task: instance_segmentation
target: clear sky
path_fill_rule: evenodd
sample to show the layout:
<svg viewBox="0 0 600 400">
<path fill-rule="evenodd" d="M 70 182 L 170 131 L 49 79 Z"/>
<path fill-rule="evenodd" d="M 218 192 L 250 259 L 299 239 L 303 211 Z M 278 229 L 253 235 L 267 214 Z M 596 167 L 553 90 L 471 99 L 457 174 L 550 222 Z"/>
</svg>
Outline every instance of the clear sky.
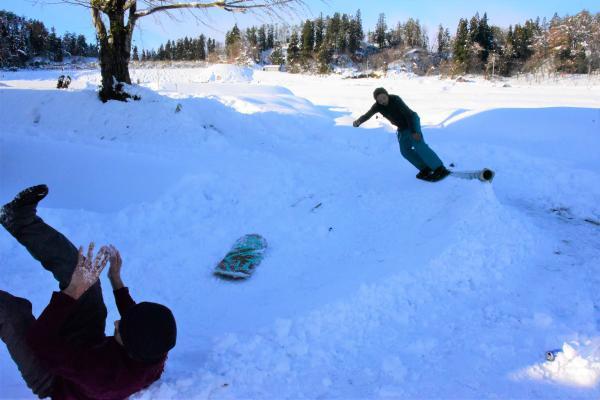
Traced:
<svg viewBox="0 0 600 400">
<path fill-rule="evenodd" d="M 286 17 L 285 22 L 296 23 L 303 19 L 318 17 L 321 12 L 325 15 L 330 15 L 337 11 L 342 13 L 355 14 L 359 8 L 362 13 L 365 32 L 373 29 L 380 13 L 385 13 L 388 25 L 392 26 L 411 17 L 418 19 L 426 26 L 431 37 L 435 32 L 440 22 L 454 34 L 460 18 L 471 18 L 477 11 L 482 15 L 487 12 L 491 24 L 507 27 L 537 16 L 551 18 L 556 11 L 561 16 L 575 14 L 584 9 L 594 13 L 600 12 L 600 0 L 506 0 L 489 2 L 461 0 L 371 0 L 367 1 L 349 0 L 306 0 L 307 8 L 300 11 L 294 16 Z M 201 22 L 189 15 L 189 12 L 176 12 L 170 16 L 158 14 L 140 19 L 134 39 L 136 45 L 141 48 L 156 48 L 167 40 L 186 36 L 195 37 L 202 34 L 222 40 L 226 31 L 230 29 L 236 21 L 241 28 L 264 23 L 281 23 L 281 20 L 253 14 L 248 15 L 232 14 L 216 9 L 200 14 Z M 60 35 L 68 31 L 85 34 L 89 41 L 95 37 L 89 10 L 76 5 L 60 4 L 60 0 L 0 0 L 0 8 L 29 18 L 42 20 L 48 27 L 54 26 Z"/>
</svg>

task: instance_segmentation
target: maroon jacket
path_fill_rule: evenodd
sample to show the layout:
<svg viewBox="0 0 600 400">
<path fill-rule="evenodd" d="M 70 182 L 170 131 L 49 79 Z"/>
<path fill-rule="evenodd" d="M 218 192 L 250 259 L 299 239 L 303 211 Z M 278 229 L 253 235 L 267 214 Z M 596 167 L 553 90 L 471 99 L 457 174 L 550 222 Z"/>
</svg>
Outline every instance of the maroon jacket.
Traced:
<svg viewBox="0 0 600 400">
<path fill-rule="evenodd" d="M 27 333 L 27 342 L 35 353 L 55 377 L 52 395 L 52 399 L 85 400 L 112 400 L 123 399 L 147 387 L 161 377 L 166 357 L 157 363 L 146 364 L 131 358 L 122 346 L 117 343 L 113 336 L 107 337 L 97 345 L 86 347 L 76 347 L 69 345 L 59 333 L 61 327 L 74 309 L 77 303 L 73 298 L 60 292 L 54 292 L 49 304 Z M 114 292 L 116 303 L 122 317 L 127 309 L 135 304 L 129 293 L 128 288 L 122 288 Z"/>
</svg>

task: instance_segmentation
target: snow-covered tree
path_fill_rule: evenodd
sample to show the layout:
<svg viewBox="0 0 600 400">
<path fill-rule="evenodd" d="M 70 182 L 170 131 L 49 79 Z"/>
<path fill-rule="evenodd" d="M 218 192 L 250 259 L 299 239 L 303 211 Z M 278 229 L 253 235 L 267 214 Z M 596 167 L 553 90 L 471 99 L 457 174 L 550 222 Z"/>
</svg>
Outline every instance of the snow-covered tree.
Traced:
<svg viewBox="0 0 600 400">
<path fill-rule="evenodd" d="M 438 28 L 437 41 L 437 55 L 440 60 L 448 60 L 450 56 L 451 50 L 451 38 L 449 30 L 446 27 L 446 29 L 440 24 Z"/>
</svg>

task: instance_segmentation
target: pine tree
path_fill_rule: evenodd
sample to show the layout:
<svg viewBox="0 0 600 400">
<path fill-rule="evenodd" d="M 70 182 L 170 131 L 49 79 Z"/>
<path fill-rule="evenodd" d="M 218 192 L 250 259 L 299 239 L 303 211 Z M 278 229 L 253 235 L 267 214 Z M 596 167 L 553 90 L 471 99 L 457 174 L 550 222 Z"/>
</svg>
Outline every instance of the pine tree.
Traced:
<svg viewBox="0 0 600 400">
<path fill-rule="evenodd" d="M 267 44 L 266 42 L 267 49 L 271 49 L 274 48 L 275 38 L 274 39 L 275 33 L 275 29 L 273 25 L 269 25 L 268 27 L 267 34 Z"/>
<path fill-rule="evenodd" d="M 328 47 L 339 51 L 339 48 L 337 46 L 339 42 L 338 38 L 341 33 L 341 14 L 336 12 L 331 18 L 328 18 L 328 20 L 325 37 L 325 41 Z"/>
<path fill-rule="evenodd" d="M 345 53 L 348 48 L 348 40 L 350 28 L 350 20 L 347 14 L 343 14 L 340 20 L 340 27 L 336 42 L 336 49 L 341 53 Z"/>
<path fill-rule="evenodd" d="M 31 22 L 29 29 L 29 42 L 31 54 L 33 56 L 40 56 L 44 54 L 46 48 L 48 37 L 48 32 L 43 23 L 35 20 Z M 8 37 L 8 31 L 4 34 L 0 28 L 0 35 L 6 35 L 3 37 Z"/>
<path fill-rule="evenodd" d="M 469 33 L 467 24 L 467 20 L 461 18 L 458 26 L 456 35 L 454 40 L 453 49 L 453 62 L 455 70 L 460 73 L 463 73 L 467 71 L 469 59 L 470 58 L 469 51 L 470 46 Z"/>
<path fill-rule="evenodd" d="M 329 47 L 327 44 L 322 45 L 317 54 L 317 58 L 319 67 L 319 73 L 324 74 L 329 73 L 331 69 L 331 64 L 333 60 L 333 56 L 334 52 L 333 48 Z"/>
<path fill-rule="evenodd" d="M 226 53 L 229 60 L 232 61 L 236 60 L 241 55 L 242 45 L 242 41 L 241 32 L 236 23 L 231 31 L 226 34 L 225 44 L 226 48 Z"/>
<path fill-rule="evenodd" d="M 163 59 L 166 60 L 172 60 L 174 59 L 173 46 L 170 40 L 168 40 L 165 46 L 164 50 L 164 54 Z"/>
<path fill-rule="evenodd" d="M 245 46 L 248 56 L 254 60 L 254 62 L 260 62 L 260 52 L 258 44 L 258 40 L 257 29 L 254 27 L 246 29 L 245 40 Z"/>
<path fill-rule="evenodd" d="M 479 32 L 480 18 L 478 13 L 476 13 L 471 19 L 469 23 L 469 40 L 471 44 L 476 43 L 479 36 Z"/>
<path fill-rule="evenodd" d="M 190 38 L 186 37 L 184 39 L 184 49 L 185 59 L 189 61 L 193 60 L 194 58 L 194 50 L 192 46 L 192 41 Z"/>
<path fill-rule="evenodd" d="M 403 37 L 404 39 L 404 26 L 399 22 L 394 29 L 391 29 L 387 34 L 386 39 L 388 44 L 391 48 L 402 47 L 404 44 Z"/>
<path fill-rule="evenodd" d="M 78 50 L 78 55 L 81 56 L 86 56 L 88 55 L 89 47 L 86 41 L 85 36 L 81 34 L 77 36 L 76 41 L 76 46 Z"/>
<path fill-rule="evenodd" d="M 404 24 L 403 35 L 404 40 L 406 45 L 411 48 L 427 48 L 427 40 L 423 30 L 420 24 L 419 20 L 414 20 L 413 18 L 409 18 L 407 22 Z"/>
<path fill-rule="evenodd" d="M 52 27 L 51 32 L 48 39 L 49 47 L 49 52 L 53 61 L 59 62 L 63 62 L 63 57 L 62 42 L 61 38 L 57 36 L 54 27 Z"/>
<path fill-rule="evenodd" d="M 75 34 L 67 32 L 63 36 L 62 41 L 62 45 L 63 49 L 66 53 L 72 57 L 75 57 L 80 55 L 80 49 L 78 48 L 76 36 Z"/>
<path fill-rule="evenodd" d="M 294 31 L 291 36 L 290 41 L 287 52 L 287 64 L 293 67 L 297 65 L 300 60 L 300 56 L 299 41 L 298 32 Z"/>
<path fill-rule="evenodd" d="M 281 65 L 285 64 L 285 60 L 282 49 L 281 43 L 277 41 L 274 45 L 273 51 L 271 54 L 271 63 L 277 65 Z"/>
<path fill-rule="evenodd" d="M 133 61 L 139 61 L 139 57 L 138 48 L 139 47 L 135 46 L 133 48 L 133 53 L 132 57 Z"/>
<path fill-rule="evenodd" d="M 448 60 L 450 54 L 451 40 L 449 31 L 446 27 L 446 29 L 440 24 L 438 28 L 437 41 L 437 55 L 440 60 Z"/>
<path fill-rule="evenodd" d="M 378 48 L 382 49 L 385 47 L 385 41 L 387 29 L 387 25 L 385 19 L 385 13 L 380 13 L 378 21 L 375 30 L 375 37 L 374 37 L 376 44 L 380 47 Z"/>
<path fill-rule="evenodd" d="M 362 19 L 361 12 L 362 11 L 358 10 L 354 19 L 351 20 L 350 25 L 350 30 L 348 44 L 348 49 L 351 54 L 355 55 L 358 50 L 360 49 L 362 41 L 364 37 L 364 33 L 362 23 Z"/>
<path fill-rule="evenodd" d="M 258 41 L 259 49 L 261 52 L 266 50 L 268 49 L 267 42 L 267 34 L 266 27 L 267 26 L 263 25 L 258 29 Z"/>
<path fill-rule="evenodd" d="M 321 13 L 319 17 L 315 22 L 314 26 L 315 34 L 315 41 L 314 45 L 316 51 L 318 51 L 321 47 L 324 41 L 325 27 L 324 19 L 322 14 Z"/>
<path fill-rule="evenodd" d="M 481 60 L 484 63 L 486 63 L 490 52 L 494 50 L 494 43 L 492 31 L 488 23 L 487 13 L 484 13 L 483 17 L 479 22 L 478 30 L 476 40 L 482 49 Z"/>
<path fill-rule="evenodd" d="M 206 60 L 206 40 L 205 35 L 201 34 L 198 40 L 197 45 L 197 59 L 202 61 Z"/>
<path fill-rule="evenodd" d="M 314 28 L 313 24 L 310 20 L 306 20 L 303 26 L 302 31 L 302 48 L 301 52 L 303 61 L 306 61 L 312 58 L 314 47 Z"/>
</svg>

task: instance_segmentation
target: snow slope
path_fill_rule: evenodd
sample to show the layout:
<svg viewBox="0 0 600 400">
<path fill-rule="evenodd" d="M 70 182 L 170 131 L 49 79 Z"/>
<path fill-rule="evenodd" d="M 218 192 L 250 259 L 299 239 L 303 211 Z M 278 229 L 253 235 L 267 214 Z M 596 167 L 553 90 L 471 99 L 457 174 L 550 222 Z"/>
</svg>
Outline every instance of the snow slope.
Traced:
<svg viewBox="0 0 600 400">
<path fill-rule="evenodd" d="M 51 190 L 39 213 L 76 243 L 114 243 L 124 257 L 124 278 L 136 299 L 163 302 L 174 310 L 181 333 L 162 379 L 136 399 L 340 398 L 598 398 L 600 375 L 598 269 L 600 262 L 600 158 L 600 102 L 597 83 L 530 85 L 511 80 L 511 87 L 480 81 L 464 84 L 432 78 L 351 81 L 218 67 L 195 70 L 133 70 L 141 102 L 100 104 L 95 97 L 98 73 L 74 71 L 71 90 L 55 90 L 56 71 L 4 73 L 0 76 L 0 198 L 3 203 L 28 184 L 47 182 Z M 427 140 L 445 161 L 463 170 L 491 166 L 498 174 L 493 186 L 450 178 L 436 185 L 414 180 L 415 169 L 401 158 L 395 136 L 381 119 L 373 119 L 362 129 L 351 128 L 350 122 L 370 107 L 372 89 L 382 85 L 399 94 L 421 115 Z M 36 314 L 46 305 L 55 282 L 5 231 L 0 234 L 0 288 L 32 300 Z M 222 282 L 211 275 L 211 270 L 238 236 L 258 231 L 270 241 L 269 254 L 252 279 L 243 283 Z M 1 398 L 31 398 L 4 347 L 0 351 Z M 107 283 L 103 282 L 110 320 L 119 318 Z M 546 349 L 565 348 L 553 364 L 543 361 Z"/>
</svg>

